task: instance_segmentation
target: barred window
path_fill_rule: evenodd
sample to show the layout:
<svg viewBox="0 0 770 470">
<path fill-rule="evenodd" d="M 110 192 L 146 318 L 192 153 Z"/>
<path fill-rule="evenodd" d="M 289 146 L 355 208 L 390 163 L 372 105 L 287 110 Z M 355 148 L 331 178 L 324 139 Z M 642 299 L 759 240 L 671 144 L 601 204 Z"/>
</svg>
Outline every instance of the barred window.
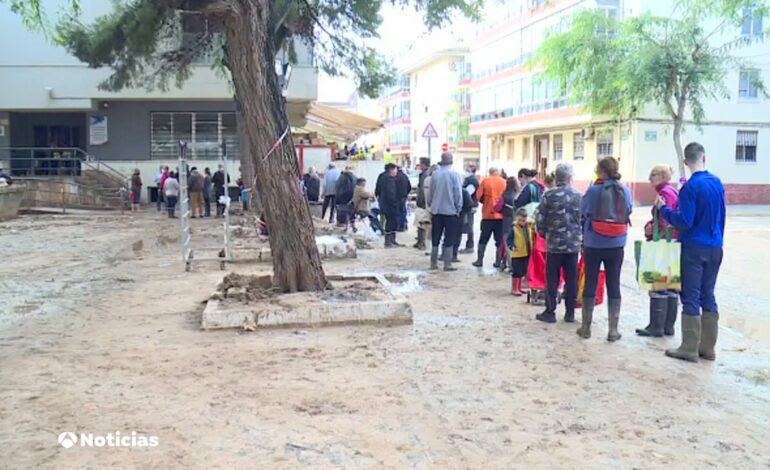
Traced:
<svg viewBox="0 0 770 470">
<path fill-rule="evenodd" d="M 758 135 L 758 131 L 747 131 L 737 130 L 736 147 L 736 162 L 756 162 Z"/>
<path fill-rule="evenodd" d="M 188 158 L 195 159 L 217 159 L 223 156 L 221 142 L 225 142 L 228 159 L 239 159 L 239 143 L 235 112 L 151 112 L 151 150 L 150 156 L 152 159 L 169 160 L 178 158 L 178 141 L 183 141 L 189 144 Z"/>
<path fill-rule="evenodd" d="M 612 130 L 607 130 L 601 131 L 597 134 L 597 159 L 599 159 L 610 156 L 613 156 L 614 152 L 614 136 Z"/>
<path fill-rule="evenodd" d="M 574 160 L 584 160 L 584 153 L 585 143 L 582 132 L 578 132 L 573 134 L 573 156 Z"/>
<path fill-rule="evenodd" d="M 563 158 L 563 137 L 560 133 L 553 136 L 553 153 L 555 161 L 561 161 Z"/>
</svg>

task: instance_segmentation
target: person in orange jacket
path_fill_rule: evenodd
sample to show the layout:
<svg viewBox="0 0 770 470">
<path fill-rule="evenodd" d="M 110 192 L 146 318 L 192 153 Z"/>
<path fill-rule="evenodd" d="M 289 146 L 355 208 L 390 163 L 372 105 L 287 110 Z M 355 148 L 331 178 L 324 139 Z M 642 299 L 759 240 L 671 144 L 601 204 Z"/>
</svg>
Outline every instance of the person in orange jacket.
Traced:
<svg viewBox="0 0 770 470">
<path fill-rule="evenodd" d="M 498 169 L 494 167 L 490 167 L 488 177 L 483 179 L 480 184 L 476 194 L 478 202 L 483 205 L 482 213 L 481 230 L 477 254 L 477 260 L 473 262 L 473 266 L 482 267 L 486 246 L 491 236 L 494 235 L 496 250 L 496 256 L 494 267 L 499 267 L 501 262 L 501 245 L 503 242 L 503 213 L 495 211 L 495 205 L 502 197 L 506 187 L 506 181 L 501 177 Z"/>
</svg>

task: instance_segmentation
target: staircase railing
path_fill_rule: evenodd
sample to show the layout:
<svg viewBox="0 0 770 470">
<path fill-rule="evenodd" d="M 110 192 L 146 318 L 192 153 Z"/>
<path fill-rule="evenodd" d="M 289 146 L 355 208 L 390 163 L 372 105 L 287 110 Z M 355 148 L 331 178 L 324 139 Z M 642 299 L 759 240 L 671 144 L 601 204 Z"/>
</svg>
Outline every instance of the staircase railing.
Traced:
<svg viewBox="0 0 770 470">
<path fill-rule="evenodd" d="M 106 163 L 96 158 L 82 149 L 75 147 L 0 147 L 0 155 L 7 155 L 6 159 L 10 161 L 10 168 L 7 169 L 12 176 L 23 177 L 43 177 L 82 176 L 83 169 L 90 169 L 98 171 L 106 175 L 115 183 L 125 188 L 129 188 L 129 178 L 122 173 Z"/>
</svg>

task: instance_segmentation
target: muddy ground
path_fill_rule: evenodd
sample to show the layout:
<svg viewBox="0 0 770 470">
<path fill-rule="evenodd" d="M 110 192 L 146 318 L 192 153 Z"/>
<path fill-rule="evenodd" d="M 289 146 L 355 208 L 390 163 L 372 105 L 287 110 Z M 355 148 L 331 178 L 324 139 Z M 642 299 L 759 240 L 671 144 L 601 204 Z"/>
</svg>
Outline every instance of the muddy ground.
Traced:
<svg viewBox="0 0 770 470">
<path fill-rule="evenodd" d="M 415 311 L 414 325 L 384 328 L 370 326 L 240 332 L 199 330 L 201 302 L 210 296 L 223 276 L 216 262 L 198 263 L 186 274 L 182 264 L 178 225 L 152 211 L 135 215 L 83 214 L 26 216 L 0 225 L 0 439 L 4 468 L 173 468 L 728 468 L 770 468 L 770 304 L 768 264 L 770 257 L 770 209 L 742 208 L 731 213 L 727 253 L 718 291 L 723 320 L 716 363 L 687 364 L 663 357 L 663 349 L 677 344 L 680 339 L 645 339 L 634 336 L 633 329 L 645 325 L 645 296 L 634 287 L 632 261 L 625 264 L 621 342 L 606 342 L 606 309 L 600 307 L 593 339 L 580 340 L 573 324 L 544 325 L 532 319 L 539 310 L 507 294 L 511 279 L 490 269 L 476 270 L 466 254 L 457 273 L 426 273 L 427 257 L 411 248 L 360 250 L 358 260 L 329 261 L 324 265 L 329 273 L 410 271 L 421 277 L 421 289 L 403 288 Z M 156 448 L 62 448 L 56 438 L 63 431 L 101 434 L 136 431 L 160 438 Z M 196 242 L 215 245 L 220 236 L 215 220 L 195 220 Z M 269 264 L 239 263 L 231 271 L 253 273 L 269 270 Z"/>
</svg>

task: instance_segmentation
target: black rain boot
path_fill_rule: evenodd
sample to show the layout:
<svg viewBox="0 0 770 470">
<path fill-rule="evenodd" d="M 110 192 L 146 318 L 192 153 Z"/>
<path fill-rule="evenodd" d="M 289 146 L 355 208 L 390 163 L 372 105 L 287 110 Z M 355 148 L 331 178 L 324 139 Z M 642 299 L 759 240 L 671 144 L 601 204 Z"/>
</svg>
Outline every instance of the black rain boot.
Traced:
<svg viewBox="0 0 770 470">
<path fill-rule="evenodd" d="M 554 312 L 550 312 L 546 310 L 546 311 L 536 315 L 536 320 L 541 321 L 547 323 L 556 323 L 557 321 L 556 316 Z"/>
<path fill-rule="evenodd" d="M 453 263 L 458 263 L 459 261 L 458 255 L 459 247 L 458 245 L 454 245 L 452 249 L 453 255 L 451 261 Z"/>
<path fill-rule="evenodd" d="M 493 265 L 494 268 L 500 268 L 502 258 L 499 247 L 495 247 L 496 254 L 495 259 L 495 261 Z"/>
<path fill-rule="evenodd" d="M 681 317 L 682 342 L 679 348 L 666 350 L 665 355 L 671 357 L 692 362 L 698 362 L 699 352 L 699 347 L 701 335 L 701 316 L 683 315 Z"/>
<path fill-rule="evenodd" d="M 679 293 L 675 292 L 669 292 L 667 302 L 667 308 L 664 326 L 664 334 L 667 336 L 673 336 L 675 333 L 675 326 L 677 318 L 679 306 Z"/>
<path fill-rule="evenodd" d="M 438 255 L 439 247 L 432 247 L 431 251 L 430 268 L 432 270 L 437 270 L 438 268 Z"/>
<path fill-rule="evenodd" d="M 457 268 L 453 267 L 451 263 L 452 253 L 452 247 L 444 247 L 443 266 L 443 270 L 448 272 L 449 271 L 457 271 Z"/>
<path fill-rule="evenodd" d="M 665 320 L 668 303 L 668 295 L 655 292 L 650 292 L 649 296 L 650 300 L 649 314 L 650 318 L 648 327 L 644 329 L 636 329 L 636 333 L 640 336 L 649 337 L 662 337 L 664 332 L 663 328 Z"/>
<path fill-rule="evenodd" d="M 385 236 L 385 248 L 395 248 L 395 246 L 393 242 L 393 238 L 395 238 L 395 235 L 390 233 L 386 233 Z"/>
<path fill-rule="evenodd" d="M 481 244 L 481 242 L 478 246 L 477 255 L 477 260 L 471 264 L 474 266 L 477 267 L 483 267 L 483 260 L 485 252 L 486 246 L 486 244 Z"/>
</svg>

